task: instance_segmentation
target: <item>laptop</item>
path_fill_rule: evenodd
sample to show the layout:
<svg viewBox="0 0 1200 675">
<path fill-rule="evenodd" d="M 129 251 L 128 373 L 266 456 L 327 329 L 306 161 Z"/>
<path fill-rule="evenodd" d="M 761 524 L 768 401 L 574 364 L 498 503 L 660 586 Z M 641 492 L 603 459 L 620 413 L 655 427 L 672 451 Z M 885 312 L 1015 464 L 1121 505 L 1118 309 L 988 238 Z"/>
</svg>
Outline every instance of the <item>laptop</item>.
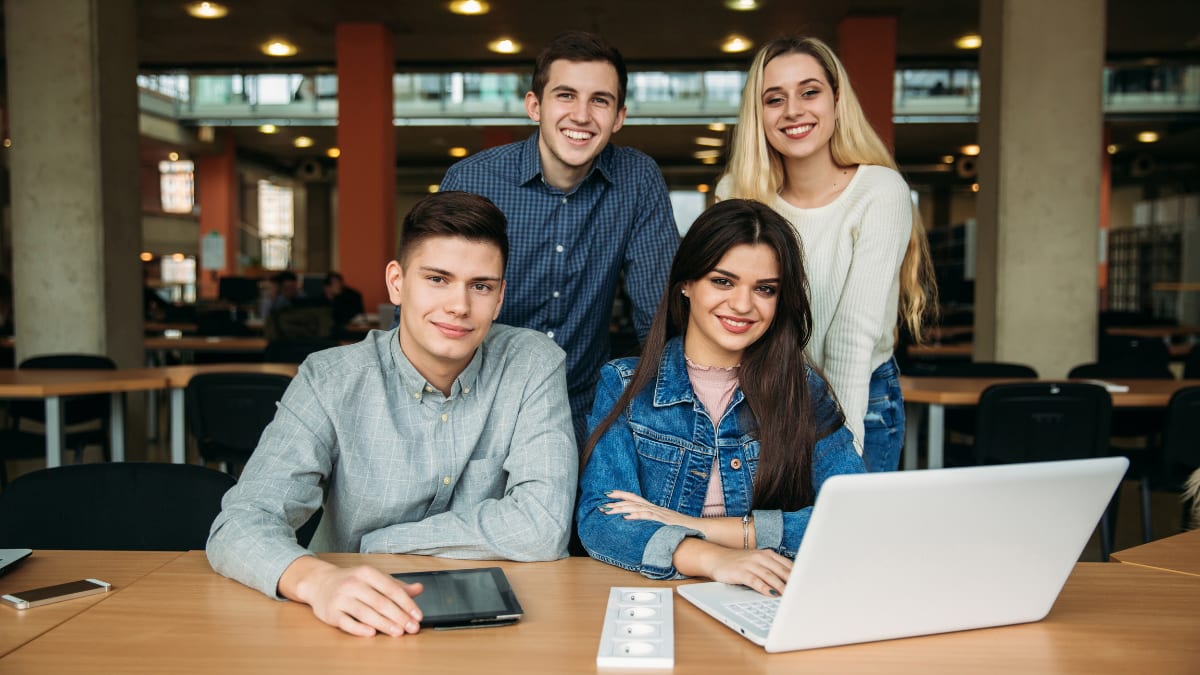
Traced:
<svg viewBox="0 0 1200 675">
<path fill-rule="evenodd" d="M 32 549 L 0 549 L 0 575 L 2 575 L 11 569 L 19 562 L 32 554 Z"/>
<path fill-rule="evenodd" d="M 833 476 L 822 486 L 782 597 L 768 598 L 743 586 L 711 582 L 681 585 L 679 595 L 771 653 L 1038 621 L 1049 612 L 1129 465 L 1126 457 L 1105 458 L 993 466 Z"/>
</svg>

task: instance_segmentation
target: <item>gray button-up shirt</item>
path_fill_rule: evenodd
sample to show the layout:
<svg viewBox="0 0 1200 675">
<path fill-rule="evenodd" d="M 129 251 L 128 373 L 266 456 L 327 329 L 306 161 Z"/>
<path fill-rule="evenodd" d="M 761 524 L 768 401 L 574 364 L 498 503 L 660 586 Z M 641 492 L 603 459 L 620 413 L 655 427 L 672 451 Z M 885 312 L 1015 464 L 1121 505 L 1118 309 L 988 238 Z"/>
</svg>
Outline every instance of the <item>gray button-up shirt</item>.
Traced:
<svg viewBox="0 0 1200 675">
<path fill-rule="evenodd" d="M 324 503 L 325 511 L 311 548 L 317 551 L 409 553 L 473 559 L 549 560 L 565 556 L 577 483 L 578 460 L 566 390 L 564 352 L 548 338 L 534 331 L 495 324 L 447 397 L 426 382 L 400 350 L 397 331 L 372 331 L 362 343 L 315 353 L 302 364 L 235 487 L 228 492 L 210 533 L 206 552 L 214 570 L 274 597 L 283 571 L 307 551 L 296 543 L 294 531 Z"/>
</svg>

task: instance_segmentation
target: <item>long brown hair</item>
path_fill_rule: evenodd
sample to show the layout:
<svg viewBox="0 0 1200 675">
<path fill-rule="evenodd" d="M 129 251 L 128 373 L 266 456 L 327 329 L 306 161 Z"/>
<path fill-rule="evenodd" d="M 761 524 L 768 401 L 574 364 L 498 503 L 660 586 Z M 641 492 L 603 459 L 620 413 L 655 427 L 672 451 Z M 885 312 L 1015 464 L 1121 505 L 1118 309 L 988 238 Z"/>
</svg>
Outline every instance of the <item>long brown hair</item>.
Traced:
<svg viewBox="0 0 1200 675">
<path fill-rule="evenodd" d="M 685 334 L 691 306 L 682 293 L 684 283 L 700 279 L 714 269 L 732 246 L 764 244 L 774 250 L 778 260 L 780 283 L 774 320 L 763 336 L 744 351 L 738 379 L 749 411 L 748 426 L 759 439 L 759 457 L 752 498 L 755 507 L 795 510 L 814 503 L 811 479 L 811 455 L 817 441 L 842 426 L 842 415 L 825 428 L 817 428 L 809 391 L 805 350 L 812 328 L 807 281 L 798 240 L 789 222 L 763 203 L 732 198 L 718 203 L 700 215 L 682 240 L 673 261 L 666 290 L 655 315 L 631 381 L 610 412 L 593 431 L 585 444 L 582 465 L 586 464 L 600 438 L 633 401 L 657 376 L 668 339 Z"/>
<path fill-rule="evenodd" d="M 894 157 L 868 121 L 844 67 L 832 49 L 822 41 L 813 37 L 788 37 L 774 40 L 760 49 L 751 65 L 742 94 L 738 123 L 733 133 L 730 158 L 726 171 L 730 186 L 729 196 L 769 202 L 778 192 L 786 179 L 782 158 L 766 141 L 762 112 L 763 73 L 767 64 L 775 58 L 790 54 L 807 54 L 821 65 L 836 98 L 836 121 L 830 145 L 833 160 L 838 166 L 879 165 L 898 170 Z M 924 319 L 936 320 L 938 313 L 937 287 L 924 226 L 918 210 L 913 207 L 910 238 L 899 272 L 900 291 L 897 316 L 917 342 L 921 339 Z"/>
</svg>

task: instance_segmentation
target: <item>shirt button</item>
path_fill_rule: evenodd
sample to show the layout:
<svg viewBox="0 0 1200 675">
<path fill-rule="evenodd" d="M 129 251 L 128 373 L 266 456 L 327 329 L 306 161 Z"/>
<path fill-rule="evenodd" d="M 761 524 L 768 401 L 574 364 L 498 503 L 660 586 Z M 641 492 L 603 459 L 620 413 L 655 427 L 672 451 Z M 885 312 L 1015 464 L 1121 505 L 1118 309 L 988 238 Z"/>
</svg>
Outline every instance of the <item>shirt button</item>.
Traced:
<svg viewBox="0 0 1200 675">
<path fill-rule="evenodd" d="M 425 392 L 432 393 L 433 389 L 431 386 L 427 385 L 426 384 L 425 391 Z"/>
<path fill-rule="evenodd" d="M 463 393 L 465 394 L 469 394 L 470 392 L 470 388 L 468 387 L 464 387 L 463 389 Z"/>
<path fill-rule="evenodd" d="M 442 422 L 446 422 L 448 419 L 448 414 L 442 414 L 441 417 Z"/>
<path fill-rule="evenodd" d="M 552 338 L 554 337 L 554 333 L 553 331 L 549 331 L 546 333 L 547 337 Z"/>
<path fill-rule="evenodd" d="M 443 485 L 450 485 L 451 481 L 451 477 L 447 476 L 442 479 Z"/>
<path fill-rule="evenodd" d="M 420 400 L 421 396 L 421 394 L 422 393 L 418 392 L 414 394 L 414 398 L 418 400 Z"/>
<path fill-rule="evenodd" d="M 734 470 L 740 470 L 742 464 L 741 460 L 737 458 L 733 458 L 730 462 L 730 468 Z"/>
<path fill-rule="evenodd" d="M 568 200 L 565 196 L 561 199 L 561 203 L 566 204 Z"/>
<path fill-rule="evenodd" d="M 554 298 L 558 298 L 560 297 L 560 293 L 557 291 L 556 291 L 552 293 L 552 297 Z"/>
<path fill-rule="evenodd" d="M 561 245 L 556 245 L 555 249 L 557 253 L 558 252 L 561 253 L 564 251 L 564 247 Z"/>
</svg>

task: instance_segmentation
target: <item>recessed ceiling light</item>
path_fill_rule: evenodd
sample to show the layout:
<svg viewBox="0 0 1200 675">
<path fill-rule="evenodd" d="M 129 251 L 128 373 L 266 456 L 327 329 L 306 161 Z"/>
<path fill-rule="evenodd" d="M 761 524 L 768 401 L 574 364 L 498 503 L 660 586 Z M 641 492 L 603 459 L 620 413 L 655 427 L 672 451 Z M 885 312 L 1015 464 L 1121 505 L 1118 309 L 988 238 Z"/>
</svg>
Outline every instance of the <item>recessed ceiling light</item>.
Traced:
<svg viewBox="0 0 1200 675">
<path fill-rule="evenodd" d="M 448 152 L 450 156 L 457 158 L 461 158 L 467 156 L 468 152 L 467 148 L 459 146 L 455 146 L 450 148 Z"/>
<path fill-rule="evenodd" d="M 274 38 L 260 46 L 261 51 L 266 55 L 278 57 L 285 57 L 294 55 L 298 52 L 298 48 L 290 42 L 280 38 Z"/>
<path fill-rule="evenodd" d="M 305 136 L 297 136 L 293 141 L 293 145 L 298 148 L 304 148 L 311 147 L 314 143 L 313 139 L 309 137 Z"/>
<path fill-rule="evenodd" d="M 975 193 L 979 192 L 980 187 L 979 183 L 976 182 L 971 185 L 971 191 Z"/>
<path fill-rule="evenodd" d="M 737 11 L 751 11 L 759 8 L 759 4 L 757 0 L 725 0 L 724 5 L 729 9 Z"/>
<path fill-rule="evenodd" d="M 979 34 L 969 33 L 961 36 L 955 40 L 955 46 L 960 49 L 968 50 L 979 49 L 982 44 L 982 39 Z"/>
<path fill-rule="evenodd" d="M 753 43 L 746 38 L 738 35 L 731 35 L 721 44 L 721 51 L 728 53 L 739 53 L 747 51 L 752 48 Z"/>
<path fill-rule="evenodd" d="M 715 165 L 719 159 L 715 157 L 707 157 L 702 159 L 701 158 L 701 163 L 705 165 Z"/>
<path fill-rule="evenodd" d="M 955 161 L 955 157 L 952 155 L 943 155 L 941 159 L 942 163 L 949 164 L 953 164 Z"/>
<path fill-rule="evenodd" d="M 710 188 L 709 184 L 699 184 L 696 188 L 697 191 L 701 193 L 705 193 L 709 192 Z"/>
<path fill-rule="evenodd" d="M 693 152 L 693 157 L 697 159 L 705 159 L 710 158 L 715 159 L 719 157 L 722 151 L 713 149 L 711 150 L 701 150 Z"/>
<path fill-rule="evenodd" d="M 12 147 L 12 139 L 8 137 L 5 137 L 2 142 L 3 147 L 7 149 Z"/>
<path fill-rule="evenodd" d="M 326 150 L 326 155 L 331 158 L 338 158 L 340 155 L 340 149 L 336 147 L 332 147 Z"/>
<path fill-rule="evenodd" d="M 505 37 L 492 41 L 488 43 L 488 49 L 494 52 L 504 54 L 511 54 L 520 53 L 522 46 L 513 39 Z"/>
<path fill-rule="evenodd" d="M 1106 148 L 1107 153 L 1111 155 L 1117 154 L 1120 148 L 1117 144 L 1109 144 Z"/>
<path fill-rule="evenodd" d="M 185 255 L 180 252 L 176 252 L 171 255 L 172 260 L 177 261 L 182 261 L 185 259 Z"/>
<path fill-rule="evenodd" d="M 1152 131 L 1143 131 L 1138 133 L 1136 137 L 1139 142 L 1144 143 L 1156 143 L 1160 138 L 1159 133 Z"/>
<path fill-rule="evenodd" d="M 152 253 L 147 251 L 148 252 L 143 252 L 139 254 L 139 259 L 144 262 L 148 262 L 152 261 L 154 257 Z"/>
<path fill-rule="evenodd" d="M 963 146 L 960 150 L 963 155 L 971 156 L 975 156 L 979 155 L 981 150 L 979 145 L 975 144 L 971 144 Z"/>
<path fill-rule="evenodd" d="M 727 127 L 725 123 L 718 122 L 709 124 L 707 128 L 711 131 L 716 132 L 724 132 Z"/>
<path fill-rule="evenodd" d="M 708 147 L 724 147 L 724 140 L 719 138 L 705 137 L 696 137 L 694 140 L 695 144 Z"/>
<path fill-rule="evenodd" d="M 218 3 L 204 1 L 206 2 L 192 2 L 185 6 L 187 13 L 195 18 L 206 19 L 216 19 L 224 17 L 228 14 L 228 8 Z"/>
<path fill-rule="evenodd" d="M 486 14 L 490 9 L 489 3 L 478 0 L 455 0 L 449 3 L 449 8 L 451 12 L 462 15 L 479 15 Z"/>
<path fill-rule="evenodd" d="M 427 188 L 428 193 L 432 194 L 438 192 L 441 187 L 437 184 L 430 184 Z"/>
<path fill-rule="evenodd" d="M 263 124 L 258 127 L 259 131 L 264 134 L 272 134 L 277 133 L 278 129 L 276 125 L 272 124 Z"/>
<path fill-rule="evenodd" d="M 180 156 L 177 152 L 171 151 L 173 152 L 168 153 L 168 159 L 173 162 L 178 160 Z"/>
</svg>

